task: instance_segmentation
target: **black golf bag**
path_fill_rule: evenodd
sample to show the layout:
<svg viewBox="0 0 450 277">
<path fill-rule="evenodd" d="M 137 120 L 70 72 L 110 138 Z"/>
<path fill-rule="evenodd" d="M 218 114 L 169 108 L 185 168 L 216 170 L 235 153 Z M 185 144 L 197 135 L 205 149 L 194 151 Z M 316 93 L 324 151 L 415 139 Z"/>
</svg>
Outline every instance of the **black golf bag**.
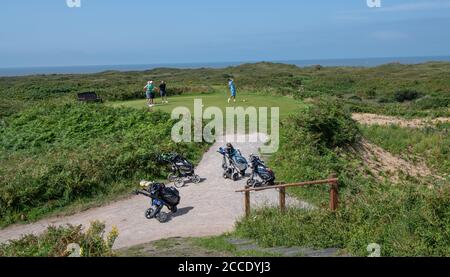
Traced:
<svg viewBox="0 0 450 277">
<path fill-rule="evenodd" d="M 193 164 L 186 159 L 182 156 L 176 153 L 169 154 L 164 154 L 160 155 L 159 160 L 162 162 L 171 164 L 171 172 L 168 176 L 168 180 L 174 183 L 177 188 L 182 188 L 185 184 L 185 178 L 197 184 L 201 182 L 201 178 L 195 172 Z"/>
<path fill-rule="evenodd" d="M 261 160 L 259 156 L 255 155 L 251 155 L 249 159 L 252 172 L 251 178 L 247 181 L 247 185 L 251 187 L 255 187 L 270 186 L 274 185 L 275 179 L 275 175 L 273 171 L 269 168 L 266 167 L 265 163 Z"/>
<path fill-rule="evenodd" d="M 175 213 L 177 211 L 177 207 L 180 202 L 181 198 L 179 192 L 176 188 L 171 187 L 167 187 L 161 183 L 152 183 L 143 181 L 140 186 L 145 186 L 147 187 L 135 192 L 136 194 L 140 194 L 152 198 L 151 205 L 153 206 L 146 211 L 145 215 L 147 219 L 157 218 L 161 222 L 165 222 L 167 219 L 167 214 L 160 212 L 165 205 L 171 212 Z"/>
</svg>

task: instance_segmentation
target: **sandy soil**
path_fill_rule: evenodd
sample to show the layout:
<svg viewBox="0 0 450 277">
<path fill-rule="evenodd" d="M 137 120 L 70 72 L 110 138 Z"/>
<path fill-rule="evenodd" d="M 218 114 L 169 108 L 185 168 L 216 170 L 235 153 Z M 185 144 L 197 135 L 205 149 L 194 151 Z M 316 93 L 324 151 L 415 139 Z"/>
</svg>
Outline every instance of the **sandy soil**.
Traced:
<svg viewBox="0 0 450 277">
<path fill-rule="evenodd" d="M 436 118 L 431 120 L 427 119 L 403 119 L 396 117 L 364 113 L 356 113 L 352 115 L 353 119 L 358 122 L 365 125 L 380 125 L 384 126 L 393 125 L 397 125 L 401 127 L 420 128 L 441 123 L 450 123 L 450 118 Z"/>
<path fill-rule="evenodd" d="M 50 218 L 26 225 L 12 225 L 0 231 L 0 243 L 19 238 L 23 235 L 31 233 L 37 234 L 43 231 L 50 225 L 58 226 L 68 224 L 88 226 L 91 221 L 98 220 L 106 222 L 108 232 L 115 224 L 119 230 L 119 236 L 113 248 L 128 247 L 148 242 L 171 237 L 194 237 L 218 235 L 233 230 L 235 221 L 244 215 L 244 199 L 243 194 L 234 191 L 245 187 L 246 179 L 235 182 L 223 179 L 221 166 L 222 156 L 216 152 L 223 143 L 216 143 L 204 156 L 195 172 L 206 180 L 197 185 L 190 184 L 180 190 L 182 199 L 177 213 L 172 216 L 169 222 L 162 224 L 155 220 L 148 220 L 144 217 L 144 213 L 150 206 L 150 199 L 142 196 L 136 196 L 101 207 L 91 209 L 71 216 Z M 251 193 L 252 207 L 278 204 L 278 192 L 274 190 Z M 258 153 L 258 147 L 262 145 L 262 141 L 258 143 L 235 143 L 236 147 L 240 149 L 246 157 L 252 153 Z M 287 198 L 287 205 L 307 208 L 311 207 L 306 203 L 300 202 L 292 198 Z"/>
<path fill-rule="evenodd" d="M 428 168 L 426 164 L 422 162 L 412 163 L 394 155 L 380 147 L 364 139 L 359 144 L 354 146 L 352 150 L 358 156 L 362 157 L 364 163 L 377 178 L 382 179 L 388 177 L 393 183 L 398 183 L 400 179 L 400 174 L 409 175 L 415 177 L 433 177 L 438 179 L 442 179 L 442 177 L 436 175 Z"/>
</svg>

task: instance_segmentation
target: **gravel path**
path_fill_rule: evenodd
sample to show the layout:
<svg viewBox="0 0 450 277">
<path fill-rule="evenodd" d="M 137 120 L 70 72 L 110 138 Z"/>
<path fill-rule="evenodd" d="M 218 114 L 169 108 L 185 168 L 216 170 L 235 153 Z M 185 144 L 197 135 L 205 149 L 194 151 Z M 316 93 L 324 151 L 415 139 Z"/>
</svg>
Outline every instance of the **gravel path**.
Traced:
<svg viewBox="0 0 450 277">
<path fill-rule="evenodd" d="M 35 223 L 24 225 L 12 225 L 0 231 L 0 243 L 5 242 L 11 239 L 16 239 L 25 234 L 33 233 L 37 234 L 43 231 L 50 225 L 58 226 L 68 224 L 88 226 L 90 221 L 97 220 L 106 222 L 108 232 L 113 225 L 117 226 L 120 234 L 114 248 L 128 247 L 156 240 L 172 237 L 196 237 L 218 235 L 233 230 L 235 221 L 244 215 L 243 201 L 243 194 L 233 192 L 238 189 L 244 188 L 246 180 L 235 182 L 223 179 L 221 165 L 222 159 L 221 155 L 215 152 L 225 143 L 216 143 L 204 156 L 197 168 L 196 173 L 206 180 L 197 185 L 189 184 L 180 190 L 182 199 L 178 211 L 169 222 L 162 224 L 155 220 L 147 220 L 144 216 L 144 211 L 150 207 L 149 198 L 141 196 L 136 196 L 101 207 L 92 209 L 70 216 L 44 219 Z M 252 193 L 252 207 L 266 205 L 278 205 L 278 192 L 274 190 L 267 190 L 262 192 Z M 258 152 L 258 148 L 263 143 L 234 143 L 235 147 L 239 148 L 245 156 Z M 287 205 L 308 208 L 308 204 L 287 197 Z"/>
</svg>

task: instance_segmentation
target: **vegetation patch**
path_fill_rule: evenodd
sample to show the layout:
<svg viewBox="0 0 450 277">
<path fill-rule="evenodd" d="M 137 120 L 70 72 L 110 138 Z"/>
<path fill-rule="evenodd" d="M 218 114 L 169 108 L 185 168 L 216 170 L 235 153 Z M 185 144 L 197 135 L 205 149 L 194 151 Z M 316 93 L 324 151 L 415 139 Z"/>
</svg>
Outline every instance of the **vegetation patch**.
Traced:
<svg viewBox="0 0 450 277">
<path fill-rule="evenodd" d="M 43 233 L 39 235 L 26 235 L 17 240 L 12 240 L 7 243 L 0 244 L 0 256 L 7 257 L 65 257 L 70 256 L 93 257 L 107 257 L 115 255 L 112 249 L 115 241 L 119 234 L 117 229 L 115 228 L 105 236 L 105 225 L 100 222 L 96 221 L 91 223 L 90 227 L 84 232 L 82 225 L 76 226 L 70 225 L 57 227 L 51 226 Z"/>
<path fill-rule="evenodd" d="M 236 235 L 253 239 L 265 247 L 281 246 L 298 246 L 322 248 L 332 247 L 346 250 L 353 255 L 367 256 L 367 246 L 372 243 L 381 244 L 383 256 L 450 256 L 450 209 L 448 202 L 450 195 L 450 187 L 447 182 L 431 188 L 425 185 L 421 179 L 405 176 L 398 185 L 377 180 L 365 167 L 360 156 L 347 154 L 347 147 L 359 141 L 360 132 L 355 122 L 351 121 L 351 116 L 336 104 L 325 102 L 283 122 L 281 150 L 271 158 L 270 162 L 280 181 L 293 182 L 326 178 L 330 173 L 337 172 L 340 179 L 340 204 L 338 212 L 332 212 L 327 209 L 329 199 L 327 187 L 313 187 L 293 189 L 289 192 L 304 200 L 315 203 L 319 208 L 315 210 L 289 209 L 286 214 L 282 214 L 276 209 L 262 209 L 254 212 L 249 218 L 243 219 L 237 224 Z"/>
<path fill-rule="evenodd" d="M 160 68 L 138 72 L 126 72 L 110 71 L 94 74 L 59 74 L 0 78 L 0 95 L 3 101 L 0 105 L 0 119 L 33 105 L 37 102 L 53 99 L 58 102 L 67 100 L 74 101 L 78 92 L 92 91 L 107 101 L 121 101 L 145 98 L 143 87 L 150 78 L 157 82 L 163 80 L 167 82 L 169 96 L 184 94 L 199 93 L 206 95 L 226 89 L 226 80 L 230 77 L 234 77 L 239 91 L 246 91 L 266 95 L 295 97 L 301 99 L 324 97 L 333 97 L 341 99 L 356 112 L 378 113 L 407 116 L 450 116 L 449 106 L 450 96 L 450 63 L 442 62 L 431 62 L 415 65 L 389 64 L 376 67 L 363 68 L 359 67 L 330 67 L 314 66 L 301 68 L 293 65 L 270 63 L 245 64 L 231 67 L 215 69 L 210 68 L 188 69 Z"/>
<path fill-rule="evenodd" d="M 448 132 L 450 125 L 449 123 L 439 125 L 435 127 L 420 128 L 404 128 L 393 125 L 391 126 L 362 126 L 361 129 L 365 136 L 371 141 L 380 146 L 384 149 L 392 153 L 400 156 L 414 163 L 424 160 L 428 166 L 450 180 L 450 176 L 444 176 L 450 174 L 450 139 Z"/>
<path fill-rule="evenodd" d="M 154 180 L 166 177 L 165 168 L 157 163 L 157 155 L 162 152 L 178 151 L 189 159 L 198 162 L 207 145 L 190 143 L 176 144 L 171 140 L 171 130 L 173 123 L 169 114 L 161 112 L 149 113 L 143 110 L 107 107 L 102 105 L 66 104 L 57 105 L 41 104 L 9 117 L 0 130 L 0 164 L 0 225 L 6 225 L 22 220 L 34 220 L 50 212 L 67 206 L 76 202 L 102 198 L 129 192 L 140 179 Z"/>
</svg>

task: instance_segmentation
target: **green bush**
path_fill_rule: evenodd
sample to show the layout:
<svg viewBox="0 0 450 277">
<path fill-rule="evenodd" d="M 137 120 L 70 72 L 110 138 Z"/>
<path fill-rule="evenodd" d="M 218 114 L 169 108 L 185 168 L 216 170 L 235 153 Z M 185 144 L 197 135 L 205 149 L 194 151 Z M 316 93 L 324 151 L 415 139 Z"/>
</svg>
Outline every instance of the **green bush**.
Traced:
<svg viewBox="0 0 450 277">
<path fill-rule="evenodd" d="M 395 93 L 394 97 L 397 102 L 401 102 L 410 101 L 414 100 L 420 97 L 421 95 L 420 93 L 414 90 L 410 90 L 408 89 L 406 90 L 400 90 Z"/>
<path fill-rule="evenodd" d="M 351 118 L 351 114 L 344 110 L 340 102 L 329 100 L 321 100 L 315 105 L 311 106 L 304 111 L 302 111 L 295 115 L 290 117 L 283 125 L 287 130 L 287 136 L 292 138 L 300 136 L 302 137 L 311 136 L 305 141 L 309 142 L 313 142 L 321 147 L 330 148 L 341 147 L 354 142 L 358 139 L 359 133 L 356 122 Z"/>
<path fill-rule="evenodd" d="M 4 225 L 18 221 L 22 218 L 35 219 L 47 213 L 74 203 L 128 192 L 139 179 L 156 179 L 166 177 L 166 168 L 157 164 L 156 157 L 160 152 L 175 151 L 182 153 L 190 160 L 198 161 L 205 148 L 205 144 L 186 143 L 176 144 L 171 140 L 171 130 L 173 123 L 168 114 L 160 112 L 149 113 L 145 110 L 111 108 L 101 105 L 64 104 L 60 105 L 40 105 L 9 117 L 5 122 L 5 127 L 0 129 L 0 194 L 0 224 Z"/>
<path fill-rule="evenodd" d="M 337 103 L 322 102 L 298 114 L 283 122 L 280 151 L 272 156 L 269 163 L 276 173 L 277 179 L 288 183 L 328 178 L 331 173 L 337 173 L 339 177 L 339 209 L 336 213 L 328 210 L 329 186 L 314 186 L 290 189 L 288 193 L 314 205 L 317 209 L 311 210 L 290 209 L 286 214 L 282 214 L 276 209 L 264 209 L 255 211 L 251 217 L 241 220 L 237 225 L 236 234 L 240 236 L 254 239 L 263 246 L 292 246 L 326 248 L 333 247 L 344 249 L 354 255 L 366 257 L 369 253 L 365 250 L 370 243 L 381 244 L 383 256 L 450 256 L 450 207 L 448 203 L 450 192 L 447 180 L 434 182 L 434 186 L 429 187 L 428 181 L 422 181 L 406 176 L 400 185 L 396 186 L 388 182 L 381 182 L 367 174 L 362 158 L 346 150 L 348 146 L 358 141 L 360 132 L 348 113 Z"/>
<path fill-rule="evenodd" d="M 269 163 L 276 173 L 278 180 L 288 182 L 294 182 L 321 179 L 325 179 L 334 173 L 340 174 L 345 168 L 345 162 L 338 154 L 341 150 L 357 141 L 360 135 L 360 131 L 348 112 L 343 109 L 341 102 L 329 101 L 322 101 L 301 111 L 282 122 L 281 135 L 280 133 L 281 146 L 279 151 L 272 156 Z M 298 196 L 307 196 L 313 198 L 315 203 L 319 203 L 324 200 L 323 194 L 326 189 L 321 187 L 311 189 L 292 189 L 291 192 Z"/>
<path fill-rule="evenodd" d="M 113 227 L 113 229 L 105 238 L 105 224 L 97 221 L 91 223 L 89 229 L 84 232 L 82 225 L 76 226 L 71 225 L 56 227 L 50 226 L 43 234 L 37 235 L 26 235 L 17 240 L 12 240 L 6 243 L 0 245 L 0 256 L 7 257 L 66 257 L 74 254 L 72 249 L 68 249 L 69 244 L 77 244 L 80 248 L 80 257 L 105 257 L 114 256 L 112 248 L 116 239 L 119 234 L 117 228 Z"/>
<path fill-rule="evenodd" d="M 362 98 L 356 95 L 353 95 L 351 96 L 347 99 L 354 101 L 360 101 L 358 102 L 362 101 Z"/>
<path fill-rule="evenodd" d="M 448 96 L 426 96 L 415 101 L 414 106 L 417 109 L 425 110 L 427 109 L 431 109 L 446 108 L 450 106 L 450 95 Z"/>
</svg>

